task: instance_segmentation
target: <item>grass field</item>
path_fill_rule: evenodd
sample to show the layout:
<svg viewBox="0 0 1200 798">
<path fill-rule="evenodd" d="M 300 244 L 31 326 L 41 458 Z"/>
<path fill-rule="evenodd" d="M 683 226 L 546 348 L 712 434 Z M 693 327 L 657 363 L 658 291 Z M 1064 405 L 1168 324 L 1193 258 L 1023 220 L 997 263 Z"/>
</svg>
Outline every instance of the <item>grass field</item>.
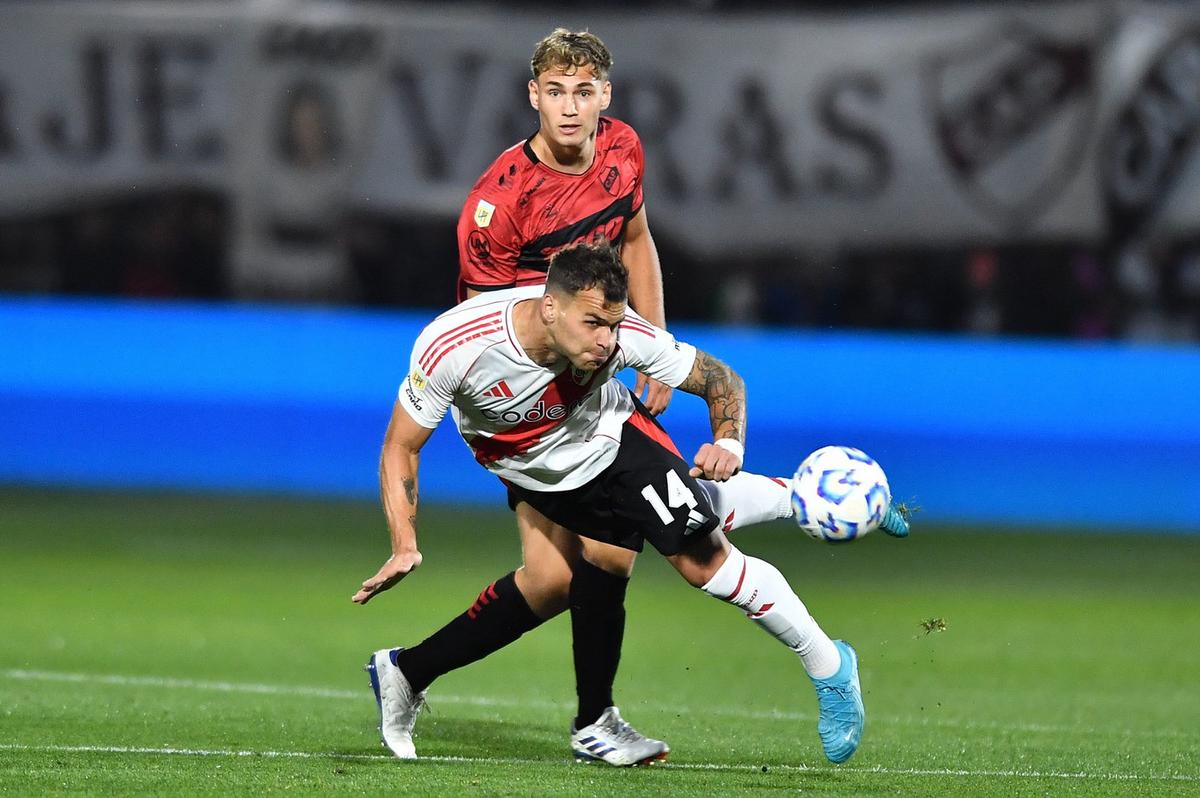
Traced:
<svg viewBox="0 0 1200 798">
<path fill-rule="evenodd" d="M 378 746 L 374 707 L 361 666 L 372 648 L 416 642 L 471 603 L 481 587 L 513 567 L 519 555 L 510 516 L 502 512 L 427 508 L 422 526 L 423 569 L 365 609 L 348 598 L 388 553 L 380 515 L 372 504 L 233 498 L 7 491 L 0 498 L 0 794 L 301 794 L 688 795 L 787 792 L 815 795 L 1200 795 L 1200 538 L 1047 534 L 920 528 L 908 542 L 875 536 L 842 548 L 807 541 L 785 523 L 736 533 L 739 546 L 776 562 L 826 629 L 853 642 L 859 652 L 868 718 L 863 745 L 849 764 L 831 767 L 819 752 L 812 690 L 792 656 L 733 610 L 688 587 L 651 552 L 642 557 L 628 595 L 629 623 L 616 696 L 627 719 L 673 746 L 669 764 L 631 771 L 572 764 L 565 742 L 573 705 L 568 623 L 558 618 L 490 659 L 441 679 L 429 692 L 433 711 L 418 723 L 419 762 L 399 763 Z M 946 629 L 926 634 L 921 621 L 943 618 Z"/>
</svg>

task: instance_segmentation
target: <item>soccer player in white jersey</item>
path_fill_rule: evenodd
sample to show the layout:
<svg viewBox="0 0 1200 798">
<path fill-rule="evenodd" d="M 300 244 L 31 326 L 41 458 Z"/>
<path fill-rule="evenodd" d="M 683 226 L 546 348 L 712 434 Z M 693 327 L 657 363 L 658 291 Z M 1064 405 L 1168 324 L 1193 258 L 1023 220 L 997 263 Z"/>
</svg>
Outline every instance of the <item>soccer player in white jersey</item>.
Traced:
<svg viewBox="0 0 1200 798">
<path fill-rule="evenodd" d="M 399 392 L 381 454 L 381 493 L 391 535 L 392 555 L 352 598 L 362 604 L 398 583 L 422 562 L 416 539 L 419 450 L 449 410 L 478 462 L 505 481 L 514 497 L 536 508 L 521 536 L 549 535 L 555 524 L 609 544 L 640 551 L 647 539 L 693 586 L 744 611 L 748 618 L 795 652 L 816 687 L 820 714 L 818 729 L 827 758 L 842 763 L 859 747 L 864 717 L 855 651 L 825 634 L 776 568 L 733 547 L 720 529 L 720 518 L 699 478 L 724 482 L 740 472 L 744 451 L 746 408 L 744 383 L 727 365 L 645 321 L 627 308 L 628 274 L 612 246 L 581 244 L 556 253 L 545 287 L 491 293 L 459 305 L 430 324 L 415 343 L 410 372 Z M 447 671 L 446 641 L 454 638 L 453 623 L 413 649 L 380 649 L 368 661 L 385 743 L 399 758 L 416 758 L 412 731 L 431 677 Z M 613 375 L 627 366 L 706 400 L 715 440 L 702 446 L 689 466 L 661 427 Z M 536 618 L 521 599 L 517 577 L 485 589 L 473 609 L 476 619 L 498 605 L 508 609 L 492 617 L 496 637 L 519 636 Z M 604 759 L 628 728 L 612 706 L 604 719 L 574 733 L 571 747 L 583 758 Z"/>
</svg>

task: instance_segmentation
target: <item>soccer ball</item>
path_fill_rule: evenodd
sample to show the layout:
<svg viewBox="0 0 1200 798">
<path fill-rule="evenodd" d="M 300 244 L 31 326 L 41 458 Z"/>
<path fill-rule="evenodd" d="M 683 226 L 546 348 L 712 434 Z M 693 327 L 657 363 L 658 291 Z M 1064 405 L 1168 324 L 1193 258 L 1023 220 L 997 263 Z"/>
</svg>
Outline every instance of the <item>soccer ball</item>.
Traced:
<svg viewBox="0 0 1200 798">
<path fill-rule="evenodd" d="M 791 482 L 791 500 L 797 525 L 813 538 L 829 541 L 849 541 L 862 536 L 877 528 L 892 500 L 887 477 L 880 465 L 861 450 L 844 446 L 826 446 L 813 452 L 799 466 Z"/>
</svg>

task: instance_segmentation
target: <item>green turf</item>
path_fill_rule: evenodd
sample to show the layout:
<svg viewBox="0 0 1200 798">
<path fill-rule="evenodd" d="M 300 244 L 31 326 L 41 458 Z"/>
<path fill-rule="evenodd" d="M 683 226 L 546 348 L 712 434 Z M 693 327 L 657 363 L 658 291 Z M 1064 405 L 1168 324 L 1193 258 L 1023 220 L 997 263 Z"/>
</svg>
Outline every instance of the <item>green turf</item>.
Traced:
<svg viewBox="0 0 1200 798">
<path fill-rule="evenodd" d="M 0 491 L 0 793 L 189 794 L 475 794 L 718 795 L 771 791 L 823 795 L 1200 795 L 1200 537 L 1094 536 L 921 528 L 906 542 L 879 535 L 839 548 L 809 541 L 784 523 L 736 533 L 738 545 L 777 564 L 827 630 L 856 644 L 869 716 L 862 748 L 848 764 L 830 767 L 819 752 L 812 690 L 792 656 L 733 610 L 688 587 L 650 551 L 641 558 L 628 598 L 629 620 L 617 696 L 625 718 L 673 745 L 670 765 L 633 771 L 573 765 L 565 747 L 573 697 L 568 624 L 560 617 L 491 658 L 440 680 L 429 693 L 433 711 L 420 719 L 417 750 L 431 760 L 403 764 L 382 755 L 362 662 L 374 647 L 415 642 L 470 604 L 479 589 L 514 566 L 520 556 L 508 513 L 427 508 L 421 525 L 425 565 L 407 581 L 364 609 L 348 598 L 388 553 L 380 515 L 371 504 L 230 498 Z M 925 634 L 921 621 L 943 618 L 946 629 Z"/>
</svg>

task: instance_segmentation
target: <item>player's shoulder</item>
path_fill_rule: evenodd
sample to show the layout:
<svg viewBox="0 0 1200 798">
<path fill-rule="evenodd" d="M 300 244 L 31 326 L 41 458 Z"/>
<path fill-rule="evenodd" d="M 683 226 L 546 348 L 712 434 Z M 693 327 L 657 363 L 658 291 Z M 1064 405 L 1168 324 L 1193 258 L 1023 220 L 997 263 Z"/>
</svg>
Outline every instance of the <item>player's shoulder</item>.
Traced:
<svg viewBox="0 0 1200 798">
<path fill-rule="evenodd" d="M 620 331 L 625 331 L 654 339 L 667 335 L 666 331 L 653 324 L 637 313 L 631 308 L 627 307 L 625 316 L 618 326 Z"/>
<path fill-rule="evenodd" d="M 511 298 L 511 289 L 483 293 L 462 302 L 441 313 L 426 325 L 422 335 L 427 335 L 433 332 L 439 333 L 479 321 L 501 318 L 507 303 Z"/>
<path fill-rule="evenodd" d="M 441 323 L 445 320 L 457 318 L 467 318 L 483 310 L 495 311 L 496 309 L 506 307 L 508 303 L 516 299 L 523 299 L 544 293 L 544 286 L 526 286 L 487 291 L 480 293 L 453 306 L 436 317 L 433 323 Z"/>
<path fill-rule="evenodd" d="M 530 158 L 527 149 L 527 141 L 522 141 L 513 145 L 500 154 L 482 174 L 471 189 L 468 205 L 482 199 L 494 205 L 503 205 L 507 197 L 518 195 L 520 186 L 535 173 L 536 161 Z"/>
<path fill-rule="evenodd" d="M 426 378 L 460 370 L 463 359 L 473 360 L 481 349 L 503 339 L 505 332 L 504 320 L 505 302 L 494 298 L 489 302 L 469 301 L 461 304 L 430 321 L 418 337 L 414 347 L 414 358 L 420 374 Z"/>
<path fill-rule="evenodd" d="M 605 116 L 600 118 L 598 135 L 603 137 L 609 150 L 625 148 L 635 149 L 640 147 L 640 139 L 634 128 L 627 123 L 614 117 Z"/>
<path fill-rule="evenodd" d="M 425 377 L 448 370 L 455 371 L 464 368 L 474 361 L 482 351 L 507 339 L 507 307 L 515 300 L 540 296 L 543 291 L 541 285 L 482 293 L 457 305 L 441 314 L 429 323 L 418 337 L 413 353 L 420 373 Z"/>
</svg>

